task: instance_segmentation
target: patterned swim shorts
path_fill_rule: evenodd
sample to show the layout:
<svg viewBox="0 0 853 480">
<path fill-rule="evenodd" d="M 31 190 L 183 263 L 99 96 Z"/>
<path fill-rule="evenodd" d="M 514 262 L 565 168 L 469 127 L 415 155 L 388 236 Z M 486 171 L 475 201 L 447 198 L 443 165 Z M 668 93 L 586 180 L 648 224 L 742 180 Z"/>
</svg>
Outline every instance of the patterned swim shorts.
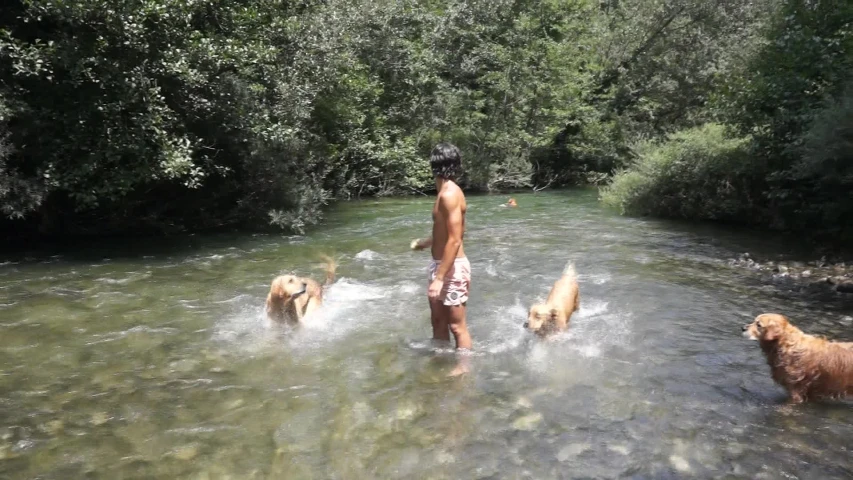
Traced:
<svg viewBox="0 0 853 480">
<path fill-rule="evenodd" d="M 457 306 L 465 304 L 468 299 L 471 277 L 471 267 L 467 257 L 461 257 L 455 259 L 454 263 L 448 272 L 444 280 L 444 285 L 442 290 L 443 304 L 449 306 Z M 428 282 L 432 282 L 435 278 L 440 262 L 433 259 L 429 266 Z"/>
</svg>

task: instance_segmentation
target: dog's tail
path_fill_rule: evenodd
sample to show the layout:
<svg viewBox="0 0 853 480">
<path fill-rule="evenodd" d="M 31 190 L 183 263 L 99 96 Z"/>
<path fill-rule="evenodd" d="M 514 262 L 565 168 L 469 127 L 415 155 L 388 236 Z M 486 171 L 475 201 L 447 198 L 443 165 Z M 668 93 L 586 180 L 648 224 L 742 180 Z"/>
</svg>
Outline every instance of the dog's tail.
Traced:
<svg viewBox="0 0 853 480">
<path fill-rule="evenodd" d="M 578 279 L 577 278 L 577 275 L 574 263 L 571 261 L 569 261 L 564 268 L 562 275 L 564 277 L 568 277 L 574 280 Z"/>
<path fill-rule="evenodd" d="M 334 283 L 335 279 L 335 275 L 337 264 L 335 260 L 331 257 L 327 255 L 321 255 L 321 259 L 325 262 L 324 265 L 326 276 L 325 286 Z"/>
</svg>

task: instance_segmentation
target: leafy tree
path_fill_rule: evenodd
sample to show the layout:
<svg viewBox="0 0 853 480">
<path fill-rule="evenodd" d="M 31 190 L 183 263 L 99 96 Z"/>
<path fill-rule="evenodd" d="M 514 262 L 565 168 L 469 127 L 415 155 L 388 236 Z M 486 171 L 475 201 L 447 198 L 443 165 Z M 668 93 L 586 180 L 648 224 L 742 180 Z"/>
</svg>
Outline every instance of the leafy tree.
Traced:
<svg viewBox="0 0 853 480">
<path fill-rule="evenodd" d="M 423 192 L 434 187 L 426 158 L 434 143 L 451 140 L 462 148 L 468 187 L 493 190 L 524 187 L 537 189 L 575 182 L 602 183 L 610 173 L 627 165 L 647 180 L 648 194 L 623 197 L 625 210 L 747 221 L 757 218 L 779 226 L 832 230 L 838 222 L 849 222 L 848 202 L 839 200 L 847 187 L 846 131 L 848 97 L 842 86 L 851 69 L 850 7 L 829 2 L 700 0 L 308 0 L 297 2 L 254 0 L 197 2 L 188 0 L 9 0 L 0 13 L 0 205 L 4 225 L 20 233 L 62 234 L 160 232 L 228 226 L 274 226 L 301 232 L 321 219 L 323 208 L 330 200 Z M 690 172 L 717 178 L 719 164 L 748 174 L 749 182 L 733 182 L 734 192 L 689 179 Z M 677 213 L 653 196 L 694 195 L 679 188 L 694 188 L 700 201 Z M 625 191 L 626 173 L 618 175 L 607 198 Z M 730 207 L 727 198 L 749 198 L 748 209 Z M 738 134 L 728 138 L 716 121 L 734 126 Z M 679 147 L 698 155 L 695 169 Z M 723 208 L 713 206 L 713 195 L 721 195 Z M 727 153 L 746 165 L 732 165 Z M 633 208 L 634 201 L 657 208 Z"/>
</svg>

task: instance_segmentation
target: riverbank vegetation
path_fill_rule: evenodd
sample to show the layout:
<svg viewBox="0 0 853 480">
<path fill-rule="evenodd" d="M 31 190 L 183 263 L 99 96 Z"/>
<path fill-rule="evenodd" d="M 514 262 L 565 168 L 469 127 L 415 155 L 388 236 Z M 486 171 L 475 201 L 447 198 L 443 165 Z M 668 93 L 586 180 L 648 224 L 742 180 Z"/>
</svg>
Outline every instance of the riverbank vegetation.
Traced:
<svg viewBox="0 0 853 480">
<path fill-rule="evenodd" d="M 258 228 L 268 225 L 299 231 L 320 220 L 323 206 L 333 199 L 417 193 L 433 188 L 426 159 L 434 143 L 451 140 L 463 149 L 467 188 L 483 190 L 556 187 L 579 183 L 607 184 L 602 199 L 626 213 L 713 219 L 816 232 L 835 237 L 852 234 L 853 215 L 853 83 L 853 7 L 844 2 L 807 2 L 792 0 L 369 0 L 254 0 L 198 2 L 193 0 L 10 0 L 0 13 L 0 202 L 4 230 L 25 237 L 87 234 L 158 233 L 232 226 Z"/>
</svg>

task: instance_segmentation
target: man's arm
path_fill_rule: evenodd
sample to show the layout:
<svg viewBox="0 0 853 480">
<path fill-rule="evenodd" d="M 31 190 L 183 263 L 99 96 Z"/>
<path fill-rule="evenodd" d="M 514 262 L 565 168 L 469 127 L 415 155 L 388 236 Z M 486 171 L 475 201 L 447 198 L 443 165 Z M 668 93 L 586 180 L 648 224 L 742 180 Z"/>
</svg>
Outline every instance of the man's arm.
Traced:
<svg viewBox="0 0 853 480">
<path fill-rule="evenodd" d="M 433 242 L 431 235 L 430 237 L 423 239 L 416 239 L 411 242 L 410 247 L 413 250 L 422 250 L 431 247 Z"/>
<path fill-rule="evenodd" d="M 458 195 L 442 195 L 439 200 L 439 210 L 445 220 L 447 235 L 447 242 L 444 249 L 442 259 L 436 274 L 436 279 L 444 279 L 451 268 L 452 268 L 462 242 L 463 229 L 462 214 Z"/>
</svg>

